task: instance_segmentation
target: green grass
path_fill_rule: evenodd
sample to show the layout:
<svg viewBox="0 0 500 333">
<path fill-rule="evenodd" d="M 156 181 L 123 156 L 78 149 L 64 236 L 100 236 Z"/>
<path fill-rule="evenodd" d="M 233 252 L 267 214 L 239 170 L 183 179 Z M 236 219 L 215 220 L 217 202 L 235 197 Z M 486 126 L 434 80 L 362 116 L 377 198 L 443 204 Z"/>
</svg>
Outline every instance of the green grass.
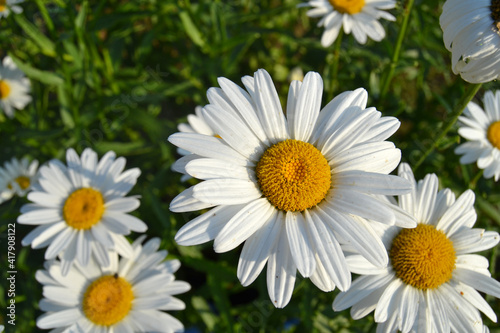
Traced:
<svg viewBox="0 0 500 333">
<path fill-rule="evenodd" d="M 291 302 L 283 309 L 274 309 L 267 295 L 265 272 L 249 287 L 242 287 L 235 274 L 241 248 L 223 254 L 215 254 L 211 243 L 190 247 L 178 246 L 173 239 L 176 231 L 198 213 L 174 214 L 168 210 L 170 200 L 195 181 L 180 183 L 180 176 L 170 170 L 170 166 L 179 156 L 166 139 L 196 106 L 207 104 L 206 89 L 217 85 L 217 77 L 224 76 L 240 84 L 241 77 L 264 67 L 273 77 L 284 106 L 289 85 L 288 76 L 293 68 L 319 72 L 324 79 L 325 91 L 322 106 L 342 91 L 365 87 L 369 94 L 368 106 L 374 106 L 386 116 L 397 116 L 403 124 L 391 139 L 403 152 L 402 160 L 413 165 L 419 161 L 427 150 L 435 146 L 416 171 L 416 178 L 421 179 L 428 173 L 437 173 L 442 187 L 450 187 L 457 195 L 471 187 L 476 195 L 477 227 L 500 231 L 500 194 L 497 184 L 476 175 L 481 171 L 474 165 L 461 166 L 453 150 L 460 141 L 455 123 L 441 141 L 434 142 L 464 94 L 472 86 L 451 72 L 451 54 L 444 48 L 439 21 L 443 1 L 415 0 L 398 62 L 390 64 L 404 14 L 404 0 L 392 12 L 397 18 L 396 22 L 383 22 L 388 37 L 381 41 L 359 45 L 351 35 L 343 35 L 338 55 L 333 46 L 325 49 L 319 43 L 322 29 L 316 27 L 318 20 L 306 17 L 306 9 L 296 9 L 297 1 L 216 1 L 212 0 L 184 1 L 137 0 L 131 1 L 84 1 L 77 5 L 70 1 L 35 0 L 23 3 L 24 13 L 0 20 L 0 57 L 10 55 L 31 80 L 33 102 L 11 120 L 0 113 L 0 164 L 14 157 L 28 156 L 43 163 L 53 158 L 64 160 L 66 149 L 73 147 L 80 153 L 86 147 L 92 147 L 101 156 L 110 149 L 127 158 L 127 168 L 138 167 L 143 172 L 131 194 L 141 196 L 141 205 L 134 214 L 147 223 L 149 237 L 160 237 L 171 258 L 179 258 L 183 265 L 176 275 L 177 279 L 188 281 L 193 287 L 191 291 L 179 296 L 187 305 L 186 310 L 173 313 L 186 327 L 206 332 L 376 332 L 372 314 L 359 322 L 352 320 L 347 310 L 336 314 L 330 306 L 337 292 L 325 293 L 320 291 L 307 279 L 298 278 Z M 33 227 L 17 224 L 16 229 L 17 246 L 16 323 L 15 332 L 38 332 L 34 322 L 41 313 L 37 305 L 42 296 L 40 287 L 34 278 L 35 271 L 42 268 L 44 251 L 21 247 L 20 241 Z M 0 205 L 0 268 L 7 264 L 6 236 L 7 224 L 15 221 L 26 198 L 16 198 Z M 0 323 L 6 323 L 6 279 L 0 285 Z M 500 279 L 497 268 L 498 252 L 496 248 L 483 254 L 489 258 L 493 277 Z M 497 88 L 497 81 L 482 86 L 477 95 L 481 99 L 485 91 Z M 395 71 L 385 94 L 381 92 L 392 65 Z M 500 313 L 500 300 L 486 297 L 496 313 Z M 483 316 L 483 320 L 493 332 L 500 332 L 500 328 Z"/>
</svg>

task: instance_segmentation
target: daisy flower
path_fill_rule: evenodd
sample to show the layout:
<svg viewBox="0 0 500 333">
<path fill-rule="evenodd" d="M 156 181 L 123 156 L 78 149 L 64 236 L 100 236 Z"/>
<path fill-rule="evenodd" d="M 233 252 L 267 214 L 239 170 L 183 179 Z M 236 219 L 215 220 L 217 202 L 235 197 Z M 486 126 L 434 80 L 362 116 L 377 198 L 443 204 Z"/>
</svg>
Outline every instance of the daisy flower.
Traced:
<svg viewBox="0 0 500 333">
<path fill-rule="evenodd" d="M 286 117 L 283 112 L 272 79 L 265 70 L 258 70 L 253 77 L 245 76 L 242 80 L 247 90 L 224 78 L 219 78 L 220 88 L 209 88 L 207 95 L 210 102 L 202 111 L 204 119 L 221 139 L 196 133 L 175 133 L 168 138 L 170 142 L 201 157 L 187 163 L 185 169 L 188 174 L 203 181 L 179 194 L 169 205 L 174 213 L 214 208 L 184 225 L 177 233 L 175 239 L 181 245 L 196 245 L 215 239 L 214 250 L 219 253 L 230 251 L 245 242 L 240 258 L 237 274 L 244 287 L 255 281 L 267 262 L 267 284 L 270 298 L 276 307 L 284 307 L 291 298 L 297 270 L 305 277 L 309 277 L 321 290 L 347 289 L 352 279 L 338 240 L 353 243 L 375 266 L 384 267 L 388 262 L 387 253 L 380 239 L 372 230 L 370 220 L 415 227 L 416 222 L 397 209 L 392 209 L 371 194 L 407 193 L 412 185 L 401 177 L 388 175 L 399 163 L 401 154 L 394 144 L 385 140 L 395 132 L 401 123 L 394 117 L 383 117 L 374 107 L 366 108 L 367 92 L 363 89 L 341 93 L 320 111 L 323 83 L 319 73 L 309 72 L 302 82 L 293 80 L 289 91 Z"/>
<path fill-rule="evenodd" d="M 390 262 L 387 268 L 377 268 L 359 255 L 350 256 L 348 260 L 352 271 L 363 275 L 355 280 L 348 291 L 340 293 L 333 302 L 333 310 L 340 311 L 352 306 L 351 314 L 354 319 L 360 319 L 375 309 L 375 320 L 378 324 L 377 332 L 462 332 L 467 333 L 488 331 L 483 326 L 479 310 L 493 321 L 497 319 L 496 314 L 477 291 L 500 297 L 500 283 L 492 278 L 488 270 L 489 263 L 485 257 L 473 253 L 494 247 L 499 241 L 499 233 L 472 228 L 476 221 L 476 213 L 474 207 L 474 193 L 469 189 L 457 199 L 449 189 L 438 191 L 438 180 L 435 174 L 429 174 L 417 184 L 408 164 L 401 164 L 398 174 L 414 183 L 414 190 L 409 194 L 399 196 L 399 206 L 414 216 L 419 223 L 415 229 L 402 229 L 396 226 L 387 226 L 379 225 L 385 245 L 389 253 Z"/>
<path fill-rule="evenodd" d="M 471 141 L 462 144 L 455 149 L 455 153 L 462 155 L 459 163 L 466 164 L 477 161 L 477 165 L 480 169 L 484 169 L 484 177 L 489 178 L 494 177 L 495 181 L 498 181 L 500 174 L 500 89 L 494 93 L 491 91 L 487 91 L 484 96 L 484 110 L 474 102 L 469 102 L 464 111 L 464 115 L 458 118 L 464 125 L 458 129 L 458 133 L 464 138 Z"/>
<path fill-rule="evenodd" d="M 464 80 L 473 83 L 488 82 L 500 78 L 500 0 L 447 0 L 443 6 L 443 11 L 440 17 L 440 24 L 443 31 L 443 36 L 445 47 L 452 52 L 452 69 L 455 74 L 460 74 Z"/>
<path fill-rule="evenodd" d="M 23 11 L 22 7 L 21 7 L 17 5 L 25 1 L 23 0 L 0 0 L 0 19 L 3 17 L 7 17 L 10 13 L 11 11 L 17 14 L 21 13 Z"/>
<path fill-rule="evenodd" d="M 326 28 L 321 39 L 321 43 L 323 47 L 328 47 L 335 41 L 342 27 L 346 34 L 352 33 L 357 41 L 361 44 L 365 44 L 368 37 L 376 41 L 381 41 L 385 36 L 385 31 L 378 20 L 381 18 L 395 22 L 395 17 L 384 10 L 395 8 L 396 1 L 392 0 L 313 0 L 297 5 L 300 7 L 314 7 L 307 12 L 308 17 L 322 17 L 317 26 Z"/>
<path fill-rule="evenodd" d="M 186 133 L 197 133 L 216 137 L 220 138 L 210 127 L 204 119 L 201 106 L 195 106 L 195 114 L 191 114 L 187 116 L 188 123 L 182 123 L 178 125 L 178 131 Z M 184 149 L 178 148 L 177 153 L 183 156 L 172 165 L 172 170 L 182 173 L 181 181 L 186 181 L 192 177 L 185 172 L 185 167 L 188 162 L 195 159 L 200 158 L 200 157 Z"/>
<path fill-rule="evenodd" d="M 182 310 L 186 307 L 182 301 L 171 296 L 189 291 L 190 285 L 185 281 L 175 281 L 174 275 L 181 263 L 177 260 L 164 261 L 168 252 L 164 250 L 158 251 L 161 239 L 153 238 L 141 246 L 145 236 L 141 236 L 132 244 L 133 254 L 130 258 L 121 258 L 114 252 L 110 253 L 110 264 L 106 267 L 101 266 L 92 256 L 87 266 L 83 267 L 77 263 L 72 267 L 67 275 L 62 274 L 62 264 L 56 260 L 47 261 L 44 266 L 45 270 L 38 270 L 35 277 L 43 286 L 43 298 L 39 304 L 41 310 L 47 312 L 37 319 L 37 326 L 42 329 L 57 329 L 52 332 L 164 332 L 182 332 L 184 328 L 180 321 L 163 311 L 168 310 Z"/>
<path fill-rule="evenodd" d="M 48 246 L 44 259 L 50 260 L 60 255 L 63 276 L 68 273 L 71 266 L 77 259 L 83 267 L 87 264 L 93 252 L 99 263 L 103 266 L 109 266 L 108 249 L 114 249 L 122 256 L 129 257 L 133 254 L 131 246 L 124 236 L 132 231 L 143 232 L 148 229 L 144 222 L 133 216 L 126 214 L 136 209 L 139 205 L 138 197 L 124 197 L 135 184 L 140 172 L 137 167 L 123 172 L 126 160 L 122 157 L 115 159 L 115 152 L 107 152 L 99 162 L 96 153 L 88 147 L 83 152 L 80 158 L 73 149 L 68 149 L 66 154 L 67 166 L 57 160 L 53 160 L 39 169 L 38 185 L 26 196 L 32 202 L 21 207 L 21 214 L 17 220 L 19 224 L 39 225 L 22 240 L 23 246 L 31 245 L 34 249 Z"/>
<path fill-rule="evenodd" d="M 17 67 L 9 56 L 5 56 L 0 67 L 0 107 L 10 119 L 14 116 L 14 108 L 21 110 L 32 100 L 31 96 L 29 95 L 30 89 L 30 81 L 24 77 L 24 73 L 19 69 Z"/>
<path fill-rule="evenodd" d="M 0 203 L 10 199 L 16 194 L 21 197 L 25 196 L 32 186 L 36 181 L 36 177 L 38 165 L 38 161 L 34 160 L 30 163 L 26 157 L 19 161 L 17 158 L 13 158 L 0 167 Z"/>
</svg>

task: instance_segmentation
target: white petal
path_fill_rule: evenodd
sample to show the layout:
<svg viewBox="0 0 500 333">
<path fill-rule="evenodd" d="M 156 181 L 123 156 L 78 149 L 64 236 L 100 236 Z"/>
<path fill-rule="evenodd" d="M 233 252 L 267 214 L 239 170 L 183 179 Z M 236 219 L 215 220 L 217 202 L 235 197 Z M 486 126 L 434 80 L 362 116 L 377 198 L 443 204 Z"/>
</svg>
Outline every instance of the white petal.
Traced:
<svg viewBox="0 0 500 333">
<path fill-rule="evenodd" d="M 82 317 L 82 314 L 80 310 L 76 308 L 66 310 L 62 311 L 53 313 L 48 313 L 44 314 L 37 319 L 37 326 L 40 328 L 45 329 L 61 327 L 69 326 L 73 324 L 74 322 Z"/>
<path fill-rule="evenodd" d="M 288 211 L 286 214 L 286 230 L 291 253 L 298 270 L 305 277 L 309 277 L 314 272 L 316 261 L 314 255 L 313 246 L 309 237 L 306 224 L 307 223 L 300 212 L 292 212 Z"/>
<path fill-rule="evenodd" d="M 262 195 L 256 183 L 248 180 L 230 179 L 212 179 L 201 182 L 193 187 L 193 195 L 197 200 L 214 205 L 232 205 L 246 203 L 253 201 L 261 197 Z"/>
<path fill-rule="evenodd" d="M 282 308 L 286 306 L 290 300 L 293 290 L 295 281 L 296 267 L 289 249 L 288 238 L 285 234 L 284 215 L 280 218 L 282 221 L 282 227 L 279 233 L 282 235 L 269 256 L 267 268 L 267 286 L 269 296 L 274 306 L 278 308 Z"/>
<path fill-rule="evenodd" d="M 260 228 L 275 211 L 275 208 L 268 202 L 267 198 L 262 198 L 253 201 L 246 206 L 230 219 L 216 237 L 214 243 L 214 250 L 219 253 L 226 252 L 231 250 L 238 246 Z"/>
<path fill-rule="evenodd" d="M 262 270 L 267 261 L 271 251 L 275 246 L 279 238 L 278 232 L 281 230 L 281 221 L 277 219 L 279 214 L 274 212 L 261 228 L 256 231 L 253 235 L 248 238 L 243 247 L 239 260 L 237 272 L 237 275 L 240 281 L 243 286 L 248 286 L 255 280 Z"/>
</svg>

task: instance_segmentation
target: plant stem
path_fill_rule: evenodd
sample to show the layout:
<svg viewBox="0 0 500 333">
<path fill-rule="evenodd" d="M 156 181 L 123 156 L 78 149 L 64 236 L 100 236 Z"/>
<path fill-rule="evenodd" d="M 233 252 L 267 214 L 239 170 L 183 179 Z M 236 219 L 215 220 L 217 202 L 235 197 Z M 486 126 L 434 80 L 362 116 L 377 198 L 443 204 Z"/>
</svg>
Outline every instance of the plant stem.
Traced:
<svg viewBox="0 0 500 333">
<path fill-rule="evenodd" d="M 403 21 L 398 35 L 397 40 L 391 62 L 389 67 L 389 71 L 386 76 L 384 81 L 380 95 L 380 101 L 382 101 L 387 93 L 390 84 L 392 80 L 397 63 L 398 63 L 401 51 L 401 47 L 406 33 L 409 22 L 409 20 L 413 8 L 414 0 L 409 0 L 403 14 Z"/>
<path fill-rule="evenodd" d="M 442 130 L 433 141 L 432 146 L 428 148 L 415 165 L 414 165 L 413 169 L 415 172 L 422 163 L 428 156 L 437 146 L 441 140 L 448 132 L 455 123 L 463 111 L 466 106 L 472 99 L 480 88 L 482 84 L 478 84 L 470 85 L 461 99 L 456 105 L 447 122 L 443 126 Z"/>
<path fill-rule="evenodd" d="M 340 53 L 343 34 L 343 30 L 341 28 L 338 35 L 334 45 L 333 54 L 333 59 L 331 77 L 331 84 L 329 94 L 330 96 L 329 101 L 333 98 L 335 90 L 336 90 L 338 86 L 338 82 L 337 77 L 338 77 L 339 59 Z"/>
</svg>

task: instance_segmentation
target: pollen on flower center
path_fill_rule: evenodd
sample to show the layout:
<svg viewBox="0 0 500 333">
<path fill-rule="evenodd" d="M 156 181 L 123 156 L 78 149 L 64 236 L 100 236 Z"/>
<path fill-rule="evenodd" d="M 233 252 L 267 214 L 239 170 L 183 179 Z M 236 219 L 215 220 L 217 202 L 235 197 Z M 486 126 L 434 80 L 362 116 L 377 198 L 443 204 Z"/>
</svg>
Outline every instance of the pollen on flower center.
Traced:
<svg viewBox="0 0 500 333">
<path fill-rule="evenodd" d="M 318 149 L 308 143 L 296 140 L 285 140 L 270 147 L 265 151 L 258 163 L 256 168 L 256 172 L 260 188 L 263 194 L 276 208 L 286 211 L 302 211 L 311 208 L 321 202 L 327 194 L 331 185 L 331 171 L 328 162 Z"/>
<path fill-rule="evenodd" d="M 30 185 L 30 178 L 25 176 L 20 176 L 14 179 L 14 180 L 19 186 L 22 190 L 26 190 Z"/>
<path fill-rule="evenodd" d="M 500 0 L 491 0 L 490 10 L 491 14 L 491 18 L 493 19 L 494 23 L 494 24 L 500 32 Z"/>
<path fill-rule="evenodd" d="M 455 268 L 456 256 L 452 241 L 450 241 L 442 231 L 436 229 L 433 225 L 419 224 L 413 229 L 402 229 L 400 233 L 394 238 L 389 254 L 390 260 L 397 277 L 407 284 L 422 290 L 435 289 L 452 278 L 452 274 Z"/>
<path fill-rule="evenodd" d="M 97 325 L 108 326 L 113 325 L 117 323 L 127 316 L 131 308 L 134 297 L 131 284 L 124 279 L 115 275 L 105 275 L 92 282 L 85 291 L 82 302 L 82 309 L 86 317 L 92 322 Z"/>
<path fill-rule="evenodd" d="M 500 121 L 496 121 L 489 126 L 487 133 L 487 137 L 489 141 L 492 145 L 498 149 L 500 149 Z"/>
<path fill-rule="evenodd" d="M 365 0 L 329 0 L 330 3 L 334 8 L 337 12 L 344 14 L 344 13 L 351 14 L 351 15 L 356 14 L 362 11 L 362 10 L 365 5 Z"/>
<path fill-rule="evenodd" d="M 64 219 L 68 225 L 76 229 L 89 229 L 94 225 L 99 222 L 104 212 L 104 201 L 101 193 L 98 191 L 91 188 L 80 188 L 69 195 L 64 204 L 62 213 Z"/>
<path fill-rule="evenodd" d="M 8 97 L 10 95 L 11 89 L 9 84 L 4 80 L 0 80 L 0 99 L 4 99 Z M 2 6 L 0 1 L 0 11 L 2 11 Z M 3 7 L 5 7 L 4 5 Z"/>
</svg>

